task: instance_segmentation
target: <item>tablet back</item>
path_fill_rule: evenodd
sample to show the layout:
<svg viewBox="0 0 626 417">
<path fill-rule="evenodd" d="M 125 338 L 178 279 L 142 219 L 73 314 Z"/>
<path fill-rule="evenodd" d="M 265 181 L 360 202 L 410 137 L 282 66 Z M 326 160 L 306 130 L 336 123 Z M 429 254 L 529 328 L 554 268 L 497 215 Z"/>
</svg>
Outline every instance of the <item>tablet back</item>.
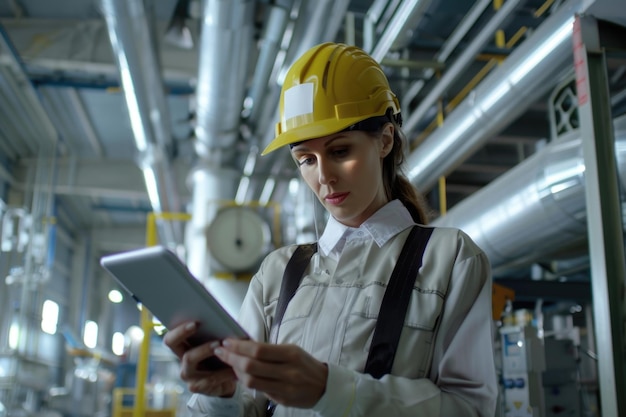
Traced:
<svg viewBox="0 0 626 417">
<path fill-rule="evenodd" d="M 144 306 L 170 330 L 183 322 L 194 321 L 199 323 L 198 333 L 189 342 L 194 345 L 213 340 L 220 340 L 227 337 L 248 338 L 247 334 L 218 302 L 190 272 L 185 265 L 173 252 L 162 246 L 153 246 L 106 256 L 101 259 L 101 264 L 133 298 Z"/>
</svg>

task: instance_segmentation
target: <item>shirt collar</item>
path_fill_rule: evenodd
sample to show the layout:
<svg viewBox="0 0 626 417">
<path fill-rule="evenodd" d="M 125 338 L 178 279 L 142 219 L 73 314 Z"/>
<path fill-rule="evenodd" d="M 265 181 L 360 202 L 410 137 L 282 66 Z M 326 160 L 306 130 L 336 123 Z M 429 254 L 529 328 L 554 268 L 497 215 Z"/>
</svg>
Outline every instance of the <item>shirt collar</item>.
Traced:
<svg viewBox="0 0 626 417">
<path fill-rule="evenodd" d="M 358 236 L 363 236 L 373 239 L 380 248 L 390 239 L 398 233 L 415 224 L 415 223 L 406 207 L 398 200 L 392 200 L 381 208 L 368 219 L 358 228 L 353 228 L 342 224 L 330 216 L 323 233 L 318 242 L 319 247 L 322 255 L 328 255 L 337 245 L 343 239 L 349 240 L 361 238 Z"/>
</svg>

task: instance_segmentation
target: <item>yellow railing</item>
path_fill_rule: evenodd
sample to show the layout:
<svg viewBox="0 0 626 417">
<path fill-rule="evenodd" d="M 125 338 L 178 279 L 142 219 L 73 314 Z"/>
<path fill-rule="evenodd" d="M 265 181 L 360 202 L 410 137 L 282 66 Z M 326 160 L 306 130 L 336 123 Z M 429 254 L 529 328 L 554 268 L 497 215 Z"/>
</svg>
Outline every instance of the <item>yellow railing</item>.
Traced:
<svg viewBox="0 0 626 417">
<path fill-rule="evenodd" d="M 172 391 L 161 394 L 164 396 L 162 403 L 158 408 L 155 401 L 147 401 L 145 397 L 140 403 L 136 403 L 139 401 L 135 388 L 115 388 L 113 391 L 112 417 L 130 417 L 135 416 L 138 408 L 141 408 L 142 415 L 146 417 L 172 417 L 176 416 L 178 400 L 178 392 Z M 141 404 L 143 405 L 137 408 Z"/>
</svg>

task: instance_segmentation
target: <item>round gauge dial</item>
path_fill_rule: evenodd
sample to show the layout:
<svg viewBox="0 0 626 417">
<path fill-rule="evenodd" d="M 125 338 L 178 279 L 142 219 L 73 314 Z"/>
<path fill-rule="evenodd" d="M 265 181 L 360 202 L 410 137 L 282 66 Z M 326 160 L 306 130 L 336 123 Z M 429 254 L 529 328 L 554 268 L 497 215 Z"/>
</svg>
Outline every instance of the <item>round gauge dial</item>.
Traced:
<svg viewBox="0 0 626 417">
<path fill-rule="evenodd" d="M 222 209 L 216 214 L 207 231 L 207 242 L 210 255 L 224 267 L 233 272 L 247 271 L 257 265 L 261 258 L 266 253 L 270 239 L 269 227 L 265 221 L 258 213 L 247 207 L 234 206 Z"/>
</svg>

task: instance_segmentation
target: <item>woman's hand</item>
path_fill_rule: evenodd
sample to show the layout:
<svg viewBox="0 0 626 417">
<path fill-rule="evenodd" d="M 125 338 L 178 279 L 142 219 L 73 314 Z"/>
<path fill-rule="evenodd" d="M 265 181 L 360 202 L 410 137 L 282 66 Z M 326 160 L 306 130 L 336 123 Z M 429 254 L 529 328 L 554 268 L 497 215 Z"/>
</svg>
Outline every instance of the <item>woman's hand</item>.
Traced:
<svg viewBox="0 0 626 417">
<path fill-rule="evenodd" d="M 218 341 L 206 343 L 196 347 L 191 347 L 186 340 L 195 333 L 197 329 L 197 324 L 193 322 L 189 322 L 181 325 L 167 332 L 164 338 L 164 342 L 174 353 L 181 361 L 181 370 L 180 374 L 181 378 L 188 386 L 189 392 L 198 393 L 209 396 L 232 397 L 236 388 L 236 377 L 232 369 L 228 368 L 210 371 L 203 370 L 200 363 L 209 358 L 215 356 L 215 349 L 221 345 Z"/>
<path fill-rule="evenodd" d="M 226 339 L 221 346 L 211 350 L 219 359 L 230 365 L 240 383 L 250 389 L 254 389 L 264 392 L 268 398 L 279 404 L 287 406 L 302 408 L 309 408 L 316 404 L 325 391 L 328 372 L 327 365 L 314 358 L 298 346 L 292 345 L 278 345 L 256 342 L 248 340 Z"/>
</svg>

